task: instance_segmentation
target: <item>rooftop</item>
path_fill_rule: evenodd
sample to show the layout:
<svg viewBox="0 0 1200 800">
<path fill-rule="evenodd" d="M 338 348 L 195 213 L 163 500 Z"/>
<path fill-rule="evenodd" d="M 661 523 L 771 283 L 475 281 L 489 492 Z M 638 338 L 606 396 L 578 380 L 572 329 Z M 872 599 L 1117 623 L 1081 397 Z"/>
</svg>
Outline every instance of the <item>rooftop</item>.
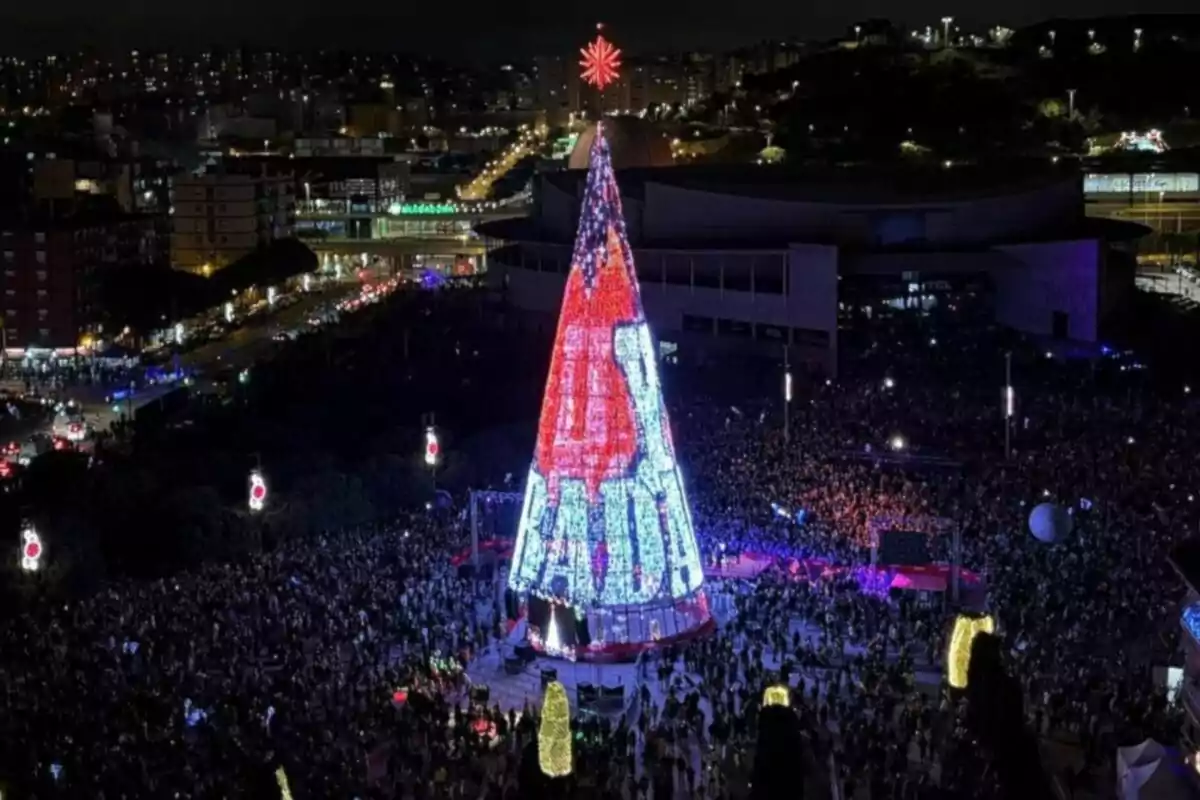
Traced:
<svg viewBox="0 0 1200 800">
<path fill-rule="evenodd" d="M 1081 186 L 1078 173 L 1072 168 L 1055 168 L 1042 159 L 959 166 L 857 166 L 826 168 L 760 165 L 720 164 L 641 168 L 618 170 L 617 181 L 624 197 L 643 198 L 646 183 L 655 183 L 698 191 L 795 202 L 873 205 L 904 204 L 932 204 L 983 199 L 1021 193 L 1069 181 Z M 586 174 L 582 169 L 548 174 L 548 180 L 562 190 L 574 194 Z"/>
</svg>

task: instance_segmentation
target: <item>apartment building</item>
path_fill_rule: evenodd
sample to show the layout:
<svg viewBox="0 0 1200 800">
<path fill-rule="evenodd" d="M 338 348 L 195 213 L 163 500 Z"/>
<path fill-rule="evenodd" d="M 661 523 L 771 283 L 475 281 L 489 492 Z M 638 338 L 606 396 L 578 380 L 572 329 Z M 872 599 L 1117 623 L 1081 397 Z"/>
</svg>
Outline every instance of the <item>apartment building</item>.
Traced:
<svg viewBox="0 0 1200 800">
<path fill-rule="evenodd" d="M 181 175 L 173 179 L 172 198 L 171 263 L 173 267 L 207 275 L 226 266 L 262 246 L 292 235 L 295 209 L 294 178 L 292 174 L 272 174 L 264 167 L 257 173 L 216 172 L 197 175 Z"/>
</svg>

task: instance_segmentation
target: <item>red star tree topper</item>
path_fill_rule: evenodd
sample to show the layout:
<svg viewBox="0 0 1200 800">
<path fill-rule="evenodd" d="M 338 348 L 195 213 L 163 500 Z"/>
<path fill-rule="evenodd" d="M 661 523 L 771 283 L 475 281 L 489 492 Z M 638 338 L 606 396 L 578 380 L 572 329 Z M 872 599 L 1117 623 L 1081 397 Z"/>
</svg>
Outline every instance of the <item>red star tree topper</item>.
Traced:
<svg viewBox="0 0 1200 800">
<path fill-rule="evenodd" d="M 621 65 L 621 50 L 615 47 L 598 32 L 596 39 L 580 50 L 582 57 L 580 65 L 583 69 L 581 76 L 584 81 L 602 91 L 617 79 Z M 602 25 L 597 25 L 598 31 L 602 29 Z"/>
</svg>

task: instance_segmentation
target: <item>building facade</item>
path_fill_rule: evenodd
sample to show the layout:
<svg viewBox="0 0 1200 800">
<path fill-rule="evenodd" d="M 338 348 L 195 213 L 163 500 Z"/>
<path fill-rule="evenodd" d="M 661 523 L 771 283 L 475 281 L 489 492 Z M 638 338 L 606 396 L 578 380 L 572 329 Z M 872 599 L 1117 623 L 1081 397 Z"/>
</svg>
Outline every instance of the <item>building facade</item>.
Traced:
<svg viewBox="0 0 1200 800">
<path fill-rule="evenodd" d="M 849 169 L 818 175 L 744 166 L 727 169 L 676 167 L 625 171 L 617 177 L 647 318 L 658 335 L 685 352 L 764 350 L 778 354 L 788 344 L 791 358 L 832 373 L 836 368 L 838 331 L 860 316 L 953 305 L 958 296 L 984 294 L 996 321 L 1028 333 L 1078 342 L 1096 342 L 1105 318 L 1133 282 L 1133 261 L 1121 241 L 1142 234 L 1143 228 L 1085 218 L 1079 176 L 936 170 L 892 174 Z M 524 317 L 552 325 L 569 268 L 583 172 L 572 171 L 542 176 L 536 187 L 533 216 L 483 225 L 480 233 L 509 244 L 489 254 L 489 266 L 508 303 Z"/>
<path fill-rule="evenodd" d="M 292 174 L 269 174 L 264 170 L 258 174 L 216 173 L 178 176 L 173 179 L 172 198 L 171 265 L 178 269 L 210 274 L 266 244 L 292 235 L 295 209 Z"/>
<path fill-rule="evenodd" d="M 33 357 L 47 354 L 72 355 L 85 339 L 99 315 L 96 279 L 102 271 L 141 262 L 147 236 L 154 235 L 148 219 L 129 215 L 81 213 L 65 219 L 18 219 L 0 222 L 0 286 L 3 290 L 3 345 L 8 358 Z"/>
</svg>

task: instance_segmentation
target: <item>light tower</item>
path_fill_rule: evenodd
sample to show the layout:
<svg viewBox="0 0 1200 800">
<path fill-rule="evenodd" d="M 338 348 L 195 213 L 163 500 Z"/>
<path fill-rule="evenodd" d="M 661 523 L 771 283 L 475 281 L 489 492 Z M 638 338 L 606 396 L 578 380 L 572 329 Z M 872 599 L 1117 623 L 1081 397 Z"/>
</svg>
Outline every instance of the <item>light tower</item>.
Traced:
<svg viewBox="0 0 1200 800">
<path fill-rule="evenodd" d="M 643 312 L 609 149 L 601 123 L 592 145 L 580 219 L 543 401 L 533 462 L 528 476 L 508 587 L 527 599 L 531 643 L 576 658 L 631 656 L 655 643 L 695 634 L 711 624 L 695 533 L 660 388 L 655 346 Z"/>
</svg>

